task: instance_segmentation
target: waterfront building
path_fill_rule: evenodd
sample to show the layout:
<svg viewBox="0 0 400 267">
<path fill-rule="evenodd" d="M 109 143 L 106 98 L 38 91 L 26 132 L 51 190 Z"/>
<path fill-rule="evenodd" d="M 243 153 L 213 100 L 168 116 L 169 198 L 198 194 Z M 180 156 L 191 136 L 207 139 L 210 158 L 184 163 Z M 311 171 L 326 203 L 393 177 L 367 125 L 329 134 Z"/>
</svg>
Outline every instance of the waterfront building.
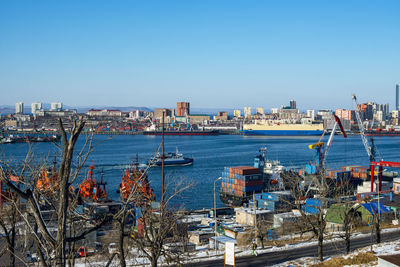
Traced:
<svg viewBox="0 0 400 267">
<path fill-rule="evenodd" d="M 161 121 L 162 119 L 163 110 L 165 110 L 165 118 L 169 117 L 171 117 L 169 118 L 174 117 L 175 111 L 174 109 L 170 109 L 156 108 L 155 110 L 154 108 L 154 113 L 153 117 L 156 119 Z"/>
<path fill-rule="evenodd" d="M 208 115 L 204 115 L 198 114 L 200 115 L 189 115 L 189 118 L 190 124 L 208 124 L 206 123 L 210 120 L 210 116 Z"/>
<path fill-rule="evenodd" d="M 356 121 L 355 120 L 355 111 L 353 110 L 340 109 L 336 109 L 335 114 L 336 116 L 342 120 Z"/>
<path fill-rule="evenodd" d="M 18 114 L 23 114 L 24 105 L 23 102 L 17 102 L 16 105 L 16 109 L 15 113 Z"/>
<path fill-rule="evenodd" d="M 145 112 L 140 110 L 133 110 L 135 111 L 130 111 L 129 114 L 129 118 L 132 119 L 137 119 L 145 117 Z"/>
<path fill-rule="evenodd" d="M 31 104 L 31 112 L 34 116 L 35 115 L 37 111 L 42 110 L 42 103 L 38 102 L 35 102 Z"/>
<path fill-rule="evenodd" d="M 271 108 L 271 113 L 274 114 L 278 114 L 279 112 L 279 108 Z"/>
<path fill-rule="evenodd" d="M 78 110 L 45 110 L 41 109 L 36 111 L 35 116 L 40 117 L 70 117 L 76 115 L 77 111 Z"/>
<path fill-rule="evenodd" d="M 292 109 L 296 109 L 296 101 L 294 100 L 290 100 L 290 108 Z"/>
<path fill-rule="evenodd" d="M 233 115 L 235 116 L 233 117 L 240 118 L 241 116 L 241 110 L 234 110 Z"/>
<path fill-rule="evenodd" d="M 381 123 L 383 120 L 383 112 L 381 110 L 379 110 L 377 111 L 376 112 L 374 116 L 375 120 L 376 121 Z"/>
<path fill-rule="evenodd" d="M 251 117 L 251 107 L 244 107 L 244 117 L 246 118 Z"/>
<path fill-rule="evenodd" d="M 374 107 L 374 113 L 376 113 L 378 111 L 382 111 L 383 120 L 385 120 L 387 117 L 389 113 L 389 104 L 376 104 L 372 107 Z"/>
<path fill-rule="evenodd" d="M 187 124 L 191 121 L 190 120 L 188 116 L 175 116 L 174 118 L 174 122 L 176 123 L 180 123 Z M 170 118 L 169 116 L 165 118 L 165 122 L 168 123 L 172 122 L 171 121 L 171 116 Z"/>
<path fill-rule="evenodd" d="M 371 120 L 373 119 L 374 111 L 374 103 L 368 102 L 370 103 L 363 103 L 358 105 L 358 108 L 360 112 L 361 118 L 363 121 L 366 120 Z"/>
<path fill-rule="evenodd" d="M 220 111 L 217 116 L 214 116 L 214 120 L 219 120 L 223 121 L 228 120 L 228 113 L 224 111 Z"/>
<path fill-rule="evenodd" d="M 280 110 L 280 114 L 279 115 L 280 119 L 285 119 L 296 120 L 300 119 L 301 116 L 298 109 L 293 109 L 286 107 L 285 107 Z"/>
<path fill-rule="evenodd" d="M 177 102 L 176 116 L 186 116 L 190 115 L 190 103 L 188 102 Z"/>
<path fill-rule="evenodd" d="M 319 110 L 317 114 L 320 118 L 322 120 L 330 120 L 332 116 L 332 111 L 328 110 Z"/>
<path fill-rule="evenodd" d="M 87 112 L 88 117 L 89 116 L 96 116 L 113 117 L 122 117 L 122 112 L 119 110 L 111 110 L 103 109 L 105 110 L 96 109 L 92 109 Z"/>
<path fill-rule="evenodd" d="M 262 107 L 257 107 L 256 110 L 257 115 L 264 115 L 264 108 Z"/>
<path fill-rule="evenodd" d="M 307 117 L 312 119 L 313 121 L 315 118 L 315 110 L 307 110 Z"/>
<path fill-rule="evenodd" d="M 397 84 L 396 85 L 396 110 L 400 110 L 400 83 L 399 83 Z"/>
<path fill-rule="evenodd" d="M 61 102 L 54 102 L 52 103 L 51 104 L 51 109 L 49 110 L 54 111 L 58 111 L 62 110 L 63 106 Z"/>
<path fill-rule="evenodd" d="M 399 110 L 393 110 L 391 116 L 392 117 L 391 124 L 396 125 L 400 124 L 399 123 Z"/>
</svg>

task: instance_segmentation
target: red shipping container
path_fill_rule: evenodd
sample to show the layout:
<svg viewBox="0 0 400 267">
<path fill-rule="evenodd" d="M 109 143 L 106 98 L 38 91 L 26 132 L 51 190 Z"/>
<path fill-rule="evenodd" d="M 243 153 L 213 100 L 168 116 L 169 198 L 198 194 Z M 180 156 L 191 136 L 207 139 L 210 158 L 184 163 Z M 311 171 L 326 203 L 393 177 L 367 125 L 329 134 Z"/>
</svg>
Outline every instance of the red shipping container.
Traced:
<svg viewBox="0 0 400 267">
<path fill-rule="evenodd" d="M 248 166 L 240 166 L 238 167 L 231 167 L 230 169 L 230 173 L 232 173 L 242 175 L 259 174 L 260 172 L 261 171 L 257 168 Z"/>
</svg>

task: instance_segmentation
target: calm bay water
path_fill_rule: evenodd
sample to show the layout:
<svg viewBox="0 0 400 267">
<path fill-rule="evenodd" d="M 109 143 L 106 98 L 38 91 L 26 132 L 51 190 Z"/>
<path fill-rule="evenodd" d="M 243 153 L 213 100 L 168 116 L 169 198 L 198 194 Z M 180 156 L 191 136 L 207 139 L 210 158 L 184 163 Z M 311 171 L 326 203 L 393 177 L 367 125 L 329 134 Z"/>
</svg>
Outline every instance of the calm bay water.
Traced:
<svg viewBox="0 0 400 267">
<path fill-rule="evenodd" d="M 171 204 L 175 206 L 183 206 L 188 209 L 213 208 L 213 188 L 214 182 L 221 174 L 225 166 L 252 165 L 254 156 L 258 155 L 258 150 L 262 147 L 268 147 L 268 159 L 279 160 L 283 166 L 295 168 L 301 168 L 307 163 L 313 161 L 314 151 L 308 149 L 308 145 L 317 142 L 318 137 L 250 137 L 235 135 L 224 135 L 220 136 L 165 136 L 165 152 L 174 152 L 177 146 L 182 154 L 195 158 L 192 166 L 166 168 L 166 184 L 169 184 L 168 192 L 172 192 L 177 181 L 183 181 L 194 184 L 191 188 L 172 200 Z M 95 142 L 101 142 L 87 160 L 87 165 L 95 164 L 95 177 L 100 179 L 100 173 L 103 172 L 109 195 L 114 199 L 118 199 L 117 190 L 125 168 L 136 159 L 136 154 L 138 154 L 140 162 L 146 162 L 155 153 L 161 142 L 161 136 L 113 136 L 109 141 L 107 136 L 95 136 Z M 335 136 L 327 160 L 328 168 L 339 168 L 344 165 L 368 165 L 368 157 L 361 140 L 360 136 L 350 136 L 346 139 L 341 136 Z M 400 137 L 375 137 L 375 143 L 378 149 L 378 153 L 384 160 L 393 161 L 400 161 Z M 23 160 L 28 150 L 28 144 L 2 144 L 0 149 L 8 159 L 17 160 Z M 54 144 L 46 143 L 36 143 L 31 146 L 37 160 L 48 156 L 52 157 L 57 150 Z M 161 168 L 152 168 L 149 174 L 149 179 L 159 201 L 161 193 Z M 77 148 L 82 147 L 85 138 L 81 137 L 78 141 Z M 217 194 L 217 206 L 224 206 L 219 199 Z M 220 189 L 217 182 L 217 193 Z M 86 174 L 86 169 L 81 176 Z"/>
</svg>

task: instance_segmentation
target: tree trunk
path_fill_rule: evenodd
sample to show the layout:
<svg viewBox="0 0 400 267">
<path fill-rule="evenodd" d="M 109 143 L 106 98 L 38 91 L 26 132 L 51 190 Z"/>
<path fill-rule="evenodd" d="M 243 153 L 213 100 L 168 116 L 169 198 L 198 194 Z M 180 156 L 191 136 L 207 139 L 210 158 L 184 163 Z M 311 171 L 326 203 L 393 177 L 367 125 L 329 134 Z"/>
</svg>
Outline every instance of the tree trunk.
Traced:
<svg viewBox="0 0 400 267">
<path fill-rule="evenodd" d="M 66 264 L 65 250 L 66 244 L 66 230 L 67 214 L 69 202 L 69 194 L 71 165 L 73 157 L 74 148 L 77 140 L 85 124 L 84 122 L 77 124 L 75 121 L 73 127 L 71 131 L 69 139 L 67 139 L 67 135 L 63 126 L 61 118 L 59 120 L 59 125 L 62 136 L 64 148 L 63 158 L 58 172 L 58 181 L 60 186 L 59 203 L 57 208 L 58 224 L 58 230 L 56 240 L 56 247 L 55 251 L 56 261 L 56 266 L 65 266 Z"/>
<path fill-rule="evenodd" d="M 375 224 L 376 232 L 376 241 L 378 244 L 381 243 L 381 238 L 380 225 L 380 221 L 379 218 Z"/>
<path fill-rule="evenodd" d="M 345 239 L 346 247 L 346 254 L 350 253 L 350 233 L 346 233 Z"/>
<path fill-rule="evenodd" d="M 15 226 L 15 222 L 13 222 L 13 227 L 11 231 L 11 243 L 9 248 L 10 250 L 10 262 L 11 266 L 15 266 L 15 239 L 16 235 Z M 17 215 L 12 215 L 15 216 Z"/>
<path fill-rule="evenodd" d="M 118 221 L 119 227 L 120 229 L 118 247 L 119 245 L 119 254 L 120 266 L 122 267 L 126 267 L 125 257 L 124 250 L 124 231 L 125 221 L 123 217 L 121 221 Z M 125 217 L 125 215 L 121 215 L 124 217 Z"/>
<path fill-rule="evenodd" d="M 158 259 L 157 258 L 153 256 L 151 259 L 151 266 L 153 267 L 157 267 L 158 265 L 157 266 Z"/>
<path fill-rule="evenodd" d="M 323 233 L 319 233 L 318 238 L 318 258 L 322 263 L 323 259 Z"/>
</svg>

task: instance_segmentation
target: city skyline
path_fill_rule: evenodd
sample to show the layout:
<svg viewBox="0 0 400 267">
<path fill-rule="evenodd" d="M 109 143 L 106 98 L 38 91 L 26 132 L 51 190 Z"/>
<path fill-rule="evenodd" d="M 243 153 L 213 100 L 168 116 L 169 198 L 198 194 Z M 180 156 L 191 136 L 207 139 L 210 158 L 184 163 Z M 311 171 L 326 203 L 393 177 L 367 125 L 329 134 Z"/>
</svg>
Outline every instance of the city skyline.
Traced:
<svg viewBox="0 0 400 267">
<path fill-rule="evenodd" d="M 0 47 L 0 90 L 3 104 L 13 105 L 21 100 L 26 103 L 59 101 L 74 106 L 124 106 L 173 107 L 177 101 L 186 101 L 199 108 L 278 107 L 286 104 L 289 99 L 295 99 L 301 109 L 323 109 L 352 108 L 351 94 L 356 93 L 361 102 L 389 103 L 392 111 L 395 107 L 395 85 L 400 82 L 400 55 L 396 52 L 399 41 L 397 11 L 400 5 L 397 1 L 374 2 L 356 1 L 349 3 L 342 1 L 331 3 L 288 1 L 284 3 L 258 2 L 206 1 L 198 2 L 170 1 L 122 2 L 111 4 L 102 1 L 78 3 L 45 1 L 41 2 L 18 1 L 3 3 L 0 17 L 2 40 Z"/>
</svg>

